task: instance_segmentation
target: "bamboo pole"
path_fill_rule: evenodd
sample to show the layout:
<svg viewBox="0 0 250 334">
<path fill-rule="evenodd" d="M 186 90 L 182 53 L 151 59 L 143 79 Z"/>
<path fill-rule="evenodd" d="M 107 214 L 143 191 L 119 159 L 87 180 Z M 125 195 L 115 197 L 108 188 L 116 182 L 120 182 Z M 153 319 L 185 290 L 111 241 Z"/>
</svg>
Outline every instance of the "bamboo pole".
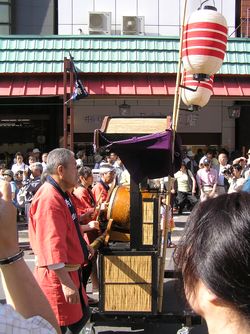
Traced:
<svg viewBox="0 0 250 334">
<path fill-rule="evenodd" d="M 164 222 L 162 254 L 160 261 L 159 280 L 159 285 L 158 306 L 158 310 L 161 314 L 163 304 L 164 282 L 164 277 L 165 265 L 167 242 L 167 237 L 169 222 L 169 211 L 170 207 L 171 191 L 173 184 L 173 179 L 168 175 L 168 187 L 166 195 L 166 213 Z M 172 154 L 172 164 L 174 161 L 175 137 L 175 133 L 177 129 L 178 123 L 179 112 L 180 100 L 180 83 L 183 79 L 181 77 L 182 53 L 182 48 L 184 31 L 184 27 L 186 18 L 187 0 L 185 0 L 184 4 L 183 13 L 183 18 L 182 22 L 180 39 L 179 50 L 179 56 L 177 70 L 176 83 L 174 100 L 173 113 L 173 120 L 172 127 L 173 131 Z"/>
<path fill-rule="evenodd" d="M 182 47 L 183 41 L 184 29 L 186 17 L 187 0 L 185 0 L 184 5 L 183 14 L 183 18 L 182 22 L 180 39 L 179 48 L 179 54 L 177 70 L 176 82 L 175 91 L 174 103 L 173 110 L 173 128 L 174 132 L 176 131 L 178 123 L 178 110 L 180 87 L 181 75 L 182 55 Z"/>
</svg>

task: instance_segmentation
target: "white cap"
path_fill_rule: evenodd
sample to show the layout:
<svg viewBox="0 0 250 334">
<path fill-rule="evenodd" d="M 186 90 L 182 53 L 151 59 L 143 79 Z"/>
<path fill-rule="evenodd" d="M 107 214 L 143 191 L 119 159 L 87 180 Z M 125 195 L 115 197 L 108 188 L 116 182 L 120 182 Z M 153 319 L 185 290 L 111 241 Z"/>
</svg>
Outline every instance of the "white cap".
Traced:
<svg viewBox="0 0 250 334">
<path fill-rule="evenodd" d="M 33 153 L 41 153 L 39 149 L 38 148 L 34 148 L 33 151 Z"/>
<path fill-rule="evenodd" d="M 114 166 L 108 163 L 103 162 L 103 163 L 100 164 L 100 166 L 99 173 L 102 174 L 114 171 L 115 170 Z"/>
</svg>

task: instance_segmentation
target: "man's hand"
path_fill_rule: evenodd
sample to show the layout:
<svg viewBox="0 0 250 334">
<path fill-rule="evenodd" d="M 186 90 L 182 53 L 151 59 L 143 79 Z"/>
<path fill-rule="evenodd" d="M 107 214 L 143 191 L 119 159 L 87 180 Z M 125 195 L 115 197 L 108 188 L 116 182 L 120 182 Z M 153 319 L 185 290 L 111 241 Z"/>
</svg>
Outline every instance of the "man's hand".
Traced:
<svg viewBox="0 0 250 334">
<path fill-rule="evenodd" d="M 90 211 L 88 212 L 87 212 L 81 215 L 79 220 L 81 224 L 85 224 L 91 219 L 93 219 L 94 213 L 95 212 Z"/>
<path fill-rule="evenodd" d="M 95 253 L 95 252 L 94 248 L 89 245 L 88 244 L 89 258 L 88 259 L 90 260 L 94 257 Z"/>
<path fill-rule="evenodd" d="M 209 198 L 213 198 L 215 196 L 215 192 L 213 191 L 209 193 L 208 196 Z"/>
<path fill-rule="evenodd" d="M 91 230 L 95 229 L 98 230 L 100 229 L 99 222 L 97 221 L 90 221 L 88 224 L 88 226 L 90 229 Z"/>
<path fill-rule="evenodd" d="M 9 182 L 5 181 L 0 181 L 0 258 L 4 258 L 12 256 L 16 254 L 19 250 L 17 238 L 16 217 L 16 209 L 12 203 L 11 198 L 11 191 Z"/>
<path fill-rule="evenodd" d="M 66 285 L 62 284 L 62 288 L 63 292 L 66 302 L 70 303 L 71 304 L 79 304 L 80 302 L 80 298 L 78 290 L 72 282 L 72 284 L 68 284 Z"/>
<path fill-rule="evenodd" d="M 102 204 L 101 202 L 100 210 L 103 211 L 107 211 L 109 203 L 107 202 L 103 202 Z"/>
<path fill-rule="evenodd" d="M 62 268 L 54 270 L 59 279 L 61 283 L 62 289 L 66 302 L 67 302 L 71 304 L 75 304 L 80 303 L 80 298 L 78 290 L 71 278 L 65 267 Z"/>
</svg>

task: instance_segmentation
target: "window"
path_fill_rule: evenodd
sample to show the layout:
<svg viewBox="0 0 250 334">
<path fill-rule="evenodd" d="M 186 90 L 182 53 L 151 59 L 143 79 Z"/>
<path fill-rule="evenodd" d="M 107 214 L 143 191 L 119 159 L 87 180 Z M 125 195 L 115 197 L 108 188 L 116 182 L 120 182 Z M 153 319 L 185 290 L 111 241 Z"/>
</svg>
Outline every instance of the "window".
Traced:
<svg viewBox="0 0 250 334">
<path fill-rule="evenodd" d="M 10 7 L 8 3 L 4 4 L 0 2 L 0 23 L 10 23 Z"/>
<path fill-rule="evenodd" d="M 11 18 L 11 11 L 10 2 L 8 1 L 0 1 L 0 34 L 7 35 L 5 34 L 10 34 Z"/>
<path fill-rule="evenodd" d="M 8 24 L 0 24 L 0 35 L 9 35 L 10 33 L 10 25 Z"/>
</svg>

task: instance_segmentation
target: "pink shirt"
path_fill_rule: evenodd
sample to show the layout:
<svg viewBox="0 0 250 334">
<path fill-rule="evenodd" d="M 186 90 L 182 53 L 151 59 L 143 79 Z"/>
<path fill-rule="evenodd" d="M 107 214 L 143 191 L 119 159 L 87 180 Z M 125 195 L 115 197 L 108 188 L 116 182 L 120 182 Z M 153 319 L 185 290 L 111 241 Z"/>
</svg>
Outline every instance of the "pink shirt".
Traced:
<svg viewBox="0 0 250 334">
<path fill-rule="evenodd" d="M 200 187 L 206 185 L 208 185 L 212 186 L 218 182 L 218 173 L 216 169 L 211 168 L 208 170 L 204 169 L 206 168 L 202 168 L 198 170 L 196 178 L 197 178 L 197 182 L 199 186 Z"/>
</svg>

